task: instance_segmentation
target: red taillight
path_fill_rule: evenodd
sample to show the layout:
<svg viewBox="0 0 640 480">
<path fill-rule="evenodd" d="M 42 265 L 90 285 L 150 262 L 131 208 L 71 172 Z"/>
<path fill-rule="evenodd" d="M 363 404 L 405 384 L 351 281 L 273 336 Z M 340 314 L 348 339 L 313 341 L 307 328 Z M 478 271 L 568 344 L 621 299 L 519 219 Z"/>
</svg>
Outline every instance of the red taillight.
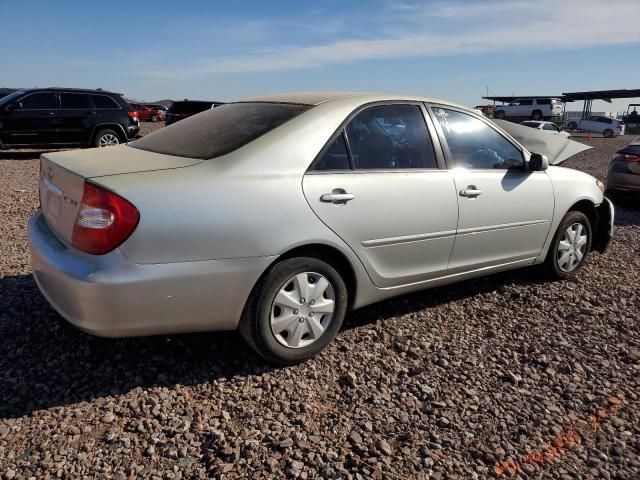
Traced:
<svg viewBox="0 0 640 480">
<path fill-rule="evenodd" d="M 128 114 L 128 115 L 131 119 L 138 120 L 138 112 L 136 111 L 130 111 L 126 113 Z"/>
<path fill-rule="evenodd" d="M 79 250 L 96 255 L 108 253 L 123 243 L 134 231 L 139 221 L 139 213 L 136 207 L 128 201 L 114 193 L 91 183 L 85 182 L 82 200 L 76 219 L 71 241 L 72 245 Z"/>
<path fill-rule="evenodd" d="M 615 155 L 613 159 L 615 161 L 629 162 L 632 163 L 640 162 L 640 155 L 628 154 L 622 153 L 618 153 L 620 154 Z"/>
</svg>

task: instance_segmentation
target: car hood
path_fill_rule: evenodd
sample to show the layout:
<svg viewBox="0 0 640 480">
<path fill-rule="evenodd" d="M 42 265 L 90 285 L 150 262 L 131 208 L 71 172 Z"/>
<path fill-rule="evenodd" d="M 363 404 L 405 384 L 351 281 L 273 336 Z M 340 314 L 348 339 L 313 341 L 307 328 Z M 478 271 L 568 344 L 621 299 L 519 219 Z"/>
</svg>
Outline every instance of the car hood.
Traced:
<svg viewBox="0 0 640 480">
<path fill-rule="evenodd" d="M 124 145 L 113 147 L 63 151 L 43 154 L 43 158 L 83 178 L 91 178 L 112 175 L 178 168 L 191 166 L 202 162 L 203 160 L 154 153 Z"/>
<path fill-rule="evenodd" d="M 507 132 L 525 147 L 530 153 L 538 153 L 547 157 L 550 164 L 557 165 L 580 152 L 593 147 L 570 140 L 565 136 L 561 135 L 551 135 L 547 132 L 507 121 L 494 119 L 494 123 Z"/>
</svg>

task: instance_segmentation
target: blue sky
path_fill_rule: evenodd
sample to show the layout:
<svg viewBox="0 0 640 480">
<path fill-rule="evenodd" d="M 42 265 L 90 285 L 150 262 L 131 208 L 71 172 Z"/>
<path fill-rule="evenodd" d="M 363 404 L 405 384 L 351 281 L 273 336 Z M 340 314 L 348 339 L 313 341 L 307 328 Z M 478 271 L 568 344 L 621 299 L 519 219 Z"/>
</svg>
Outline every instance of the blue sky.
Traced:
<svg viewBox="0 0 640 480">
<path fill-rule="evenodd" d="M 468 105 L 479 104 L 487 86 L 497 94 L 558 94 L 566 91 L 640 87 L 640 0 L 578 0 L 548 0 L 424 1 L 400 0 L 350 1 L 291 0 L 215 2 L 211 1 L 72 1 L 0 0 L 0 18 L 4 19 L 0 35 L 0 86 L 28 87 L 39 86 L 100 87 L 125 93 L 130 98 L 142 99 L 181 98 L 231 100 L 254 95 L 288 91 L 329 90 L 386 91 L 444 98 Z M 593 108 L 608 111 L 623 110 L 626 100 L 611 105 L 600 103 Z"/>
</svg>

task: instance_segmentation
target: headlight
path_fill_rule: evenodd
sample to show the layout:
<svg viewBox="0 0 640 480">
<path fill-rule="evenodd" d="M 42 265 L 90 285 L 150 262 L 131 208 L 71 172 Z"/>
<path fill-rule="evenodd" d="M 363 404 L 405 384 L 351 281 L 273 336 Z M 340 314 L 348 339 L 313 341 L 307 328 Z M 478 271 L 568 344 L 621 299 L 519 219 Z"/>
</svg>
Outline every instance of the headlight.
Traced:
<svg viewBox="0 0 640 480">
<path fill-rule="evenodd" d="M 605 189 L 605 184 L 599 180 L 596 180 L 596 184 L 601 192 L 604 193 Z"/>
</svg>

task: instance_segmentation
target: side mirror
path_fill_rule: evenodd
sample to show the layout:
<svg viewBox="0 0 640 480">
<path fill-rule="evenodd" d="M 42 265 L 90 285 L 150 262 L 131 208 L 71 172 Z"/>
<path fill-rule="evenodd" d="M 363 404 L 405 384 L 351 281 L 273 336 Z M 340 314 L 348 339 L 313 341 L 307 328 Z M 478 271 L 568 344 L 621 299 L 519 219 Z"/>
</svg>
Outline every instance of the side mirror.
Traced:
<svg viewBox="0 0 640 480">
<path fill-rule="evenodd" d="M 532 153 L 530 157 L 528 166 L 530 171 L 544 171 L 549 167 L 549 163 L 547 157 L 543 155 L 536 153 Z"/>
</svg>

